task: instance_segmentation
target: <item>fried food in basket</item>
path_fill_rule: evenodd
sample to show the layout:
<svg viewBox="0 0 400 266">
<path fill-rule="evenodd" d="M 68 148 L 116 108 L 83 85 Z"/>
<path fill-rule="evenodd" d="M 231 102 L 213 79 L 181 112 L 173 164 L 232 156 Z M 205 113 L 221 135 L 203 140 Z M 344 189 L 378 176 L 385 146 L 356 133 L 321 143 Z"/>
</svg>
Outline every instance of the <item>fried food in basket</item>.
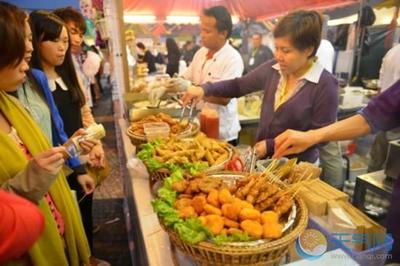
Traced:
<svg viewBox="0 0 400 266">
<path fill-rule="evenodd" d="M 263 234 L 263 228 L 259 222 L 251 220 L 245 220 L 240 223 L 241 230 L 242 228 L 243 230 L 243 231 L 247 233 L 254 238 L 257 239 L 261 238 L 261 237 Z"/>
<path fill-rule="evenodd" d="M 259 211 L 255 209 L 251 208 L 244 208 L 240 211 L 239 215 L 239 219 L 242 221 L 247 220 L 256 220 L 256 221 L 260 220 L 260 217 L 261 215 Z"/>
<path fill-rule="evenodd" d="M 180 218 L 184 218 L 197 217 L 197 214 L 195 210 L 192 206 L 187 206 L 179 210 L 179 216 Z"/>
<path fill-rule="evenodd" d="M 212 205 L 218 208 L 220 207 L 219 197 L 219 193 L 218 190 L 214 189 L 211 189 L 211 190 L 208 195 L 207 198 L 207 202 Z"/>
<path fill-rule="evenodd" d="M 235 200 L 234 199 L 230 192 L 228 188 L 222 188 L 218 193 L 218 198 L 220 203 L 223 204 L 227 203 L 231 203 Z"/>
<path fill-rule="evenodd" d="M 263 224 L 267 224 L 278 223 L 279 221 L 279 214 L 274 211 L 266 211 L 262 213 L 261 214 L 261 223 Z"/>
<path fill-rule="evenodd" d="M 271 183 L 265 175 L 258 173 L 254 173 L 234 182 L 232 186 L 239 187 L 234 195 L 230 192 L 231 190 L 221 178 L 207 176 L 203 174 L 188 178 L 185 182 L 181 181 L 175 182 L 173 185 L 174 190 L 181 193 L 174 205 L 178 212 L 180 217 L 186 219 L 193 217 L 197 217 L 204 226 L 207 227 L 214 236 L 221 234 L 229 234 L 246 233 L 253 239 L 275 239 L 282 236 L 283 224 L 287 218 L 286 214 L 290 212 L 294 203 L 292 194 L 285 189 Z M 181 194 L 186 196 L 183 198 L 179 198 Z"/>
<path fill-rule="evenodd" d="M 236 221 L 237 221 L 241 210 L 242 210 L 242 206 L 241 206 L 240 202 L 236 202 L 232 203 L 229 203 L 222 205 L 221 211 L 223 216 L 226 217 L 231 220 Z"/>
<path fill-rule="evenodd" d="M 267 239 L 273 239 L 280 238 L 282 235 L 283 225 L 279 223 L 273 223 L 271 224 L 265 224 L 262 226 L 263 230 L 263 237 Z"/>
<path fill-rule="evenodd" d="M 197 196 L 193 197 L 191 204 L 197 213 L 200 214 L 204 211 L 204 207 L 207 203 L 206 197 L 202 195 L 201 196 Z"/>
<path fill-rule="evenodd" d="M 216 215 L 213 214 L 205 216 L 205 223 L 204 225 L 210 230 L 213 235 L 217 235 L 220 234 L 224 227 L 224 220 L 220 215 Z"/>
<path fill-rule="evenodd" d="M 128 129 L 131 134 L 138 135 L 145 135 L 143 125 L 146 123 L 160 122 L 164 122 L 168 124 L 170 128 L 171 133 L 176 135 L 181 133 L 189 129 L 189 125 L 187 124 L 180 123 L 179 119 L 175 119 L 170 116 L 170 115 L 163 113 L 159 113 L 157 114 L 148 116 L 138 121 L 132 122 L 132 123 L 129 129 Z"/>
<path fill-rule="evenodd" d="M 175 201 L 174 206 L 176 209 L 180 210 L 186 207 L 191 206 L 192 200 L 193 199 L 187 198 L 182 198 Z"/>
<path fill-rule="evenodd" d="M 203 133 L 199 133 L 197 136 L 189 140 L 182 139 L 175 137 L 171 138 L 167 141 L 157 146 L 153 155 L 156 160 L 161 163 L 172 163 L 179 164 L 188 163 L 205 162 L 209 167 L 223 164 L 225 161 L 229 160 L 232 148 L 228 143 L 218 140 L 207 138 Z"/>
<path fill-rule="evenodd" d="M 209 204 L 205 204 L 204 206 L 204 210 L 207 214 L 211 214 L 222 215 L 222 214 L 221 210 L 217 207 L 212 206 L 214 205 Z"/>
</svg>

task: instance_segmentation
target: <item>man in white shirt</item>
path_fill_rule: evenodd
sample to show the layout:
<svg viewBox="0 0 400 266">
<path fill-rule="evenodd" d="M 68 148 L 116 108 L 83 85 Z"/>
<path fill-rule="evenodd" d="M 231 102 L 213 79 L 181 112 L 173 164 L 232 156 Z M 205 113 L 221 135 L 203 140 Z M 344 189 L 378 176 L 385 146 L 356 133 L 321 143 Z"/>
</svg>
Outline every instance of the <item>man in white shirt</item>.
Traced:
<svg viewBox="0 0 400 266">
<path fill-rule="evenodd" d="M 329 41 L 325 39 L 321 39 L 321 42 L 316 54 L 318 63 L 324 67 L 328 72 L 332 73 L 333 69 L 334 57 L 335 53 L 333 45 Z"/>
<path fill-rule="evenodd" d="M 400 77 L 400 66 L 399 62 L 400 58 L 400 44 L 397 44 L 388 51 L 384 57 L 382 61 L 382 64 L 380 70 L 379 82 L 380 84 L 381 92 L 385 91 L 388 88 L 396 82 Z"/>
<path fill-rule="evenodd" d="M 244 67 L 243 62 L 239 53 L 228 43 L 228 39 L 232 31 L 232 22 L 230 14 L 225 7 L 220 6 L 216 6 L 204 10 L 200 20 L 202 48 L 198 50 L 194 56 L 193 60 L 183 75 L 185 79 L 189 80 L 196 85 L 241 77 Z M 220 122 L 219 137 L 234 144 L 237 144 L 238 134 L 240 127 L 238 116 L 237 99 L 228 99 L 213 97 L 208 97 L 206 100 L 208 106 L 217 110 L 219 114 Z"/>
<path fill-rule="evenodd" d="M 386 158 L 388 150 L 388 143 L 393 140 L 400 139 L 400 128 L 396 128 L 385 132 L 383 131 L 378 133 L 376 136 L 370 152 L 370 160 L 368 166 L 368 171 L 372 172 L 380 170 L 384 168 L 386 163 Z M 400 44 L 397 44 L 390 49 L 385 55 L 382 61 L 380 70 L 379 83 L 381 88 L 380 92 L 384 91 L 393 85 L 400 77 L 400 67 L 399 63 L 400 55 Z"/>
</svg>

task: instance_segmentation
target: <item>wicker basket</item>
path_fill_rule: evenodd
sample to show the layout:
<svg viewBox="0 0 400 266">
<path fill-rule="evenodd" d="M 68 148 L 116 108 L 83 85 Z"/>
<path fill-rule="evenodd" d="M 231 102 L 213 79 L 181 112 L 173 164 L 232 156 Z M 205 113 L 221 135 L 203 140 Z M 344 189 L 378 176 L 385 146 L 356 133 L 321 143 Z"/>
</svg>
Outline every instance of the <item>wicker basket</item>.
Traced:
<svg viewBox="0 0 400 266">
<path fill-rule="evenodd" d="M 145 135 L 141 135 L 133 134 L 130 129 L 132 128 L 130 127 L 128 127 L 126 131 L 126 135 L 130 138 L 131 142 L 134 146 L 138 147 L 142 144 L 147 143 L 147 140 Z M 192 123 L 191 126 L 192 124 L 191 130 L 189 130 L 185 131 L 178 135 L 179 138 L 189 138 L 194 136 L 198 134 L 200 129 L 199 125 L 196 123 Z"/>
<path fill-rule="evenodd" d="M 201 265 L 216 265 L 220 266 L 239 265 L 243 266 L 258 265 L 279 265 L 283 257 L 288 251 L 290 246 L 306 228 L 308 221 L 308 213 L 305 203 L 299 198 L 295 196 L 295 201 L 297 208 L 297 215 L 294 223 L 291 229 L 287 230 L 281 238 L 271 241 L 262 241 L 264 242 L 256 245 L 245 245 L 235 246 L 227 244 L 219 246 L 209 242 L 201 242 L 196 245 L 191 245 L 182 241 L 176 233 L 171 229 L 166 227 L 161 223 L 164 230 L 168 233 L 171 244 L 175 246 L 179 250 L 190 257 L 196 262 Z"/>
</svg>

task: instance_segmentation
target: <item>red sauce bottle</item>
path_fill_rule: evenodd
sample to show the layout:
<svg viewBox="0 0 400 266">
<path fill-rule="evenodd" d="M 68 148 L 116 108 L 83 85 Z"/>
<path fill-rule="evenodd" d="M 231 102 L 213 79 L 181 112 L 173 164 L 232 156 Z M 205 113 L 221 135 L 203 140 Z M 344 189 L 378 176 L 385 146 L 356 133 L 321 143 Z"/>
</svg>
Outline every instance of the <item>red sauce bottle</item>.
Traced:
<svg viewBox="0 0 400 266">
<path fill-rule="evenodd" d="M 217 111 L 213 109 L 208 108 L 204 108 L 201 113 L 200 116 L 200 130 L 208 136 L 206 137 L 217 139 L 219 138 L 219 116 Z"/>
</svg>

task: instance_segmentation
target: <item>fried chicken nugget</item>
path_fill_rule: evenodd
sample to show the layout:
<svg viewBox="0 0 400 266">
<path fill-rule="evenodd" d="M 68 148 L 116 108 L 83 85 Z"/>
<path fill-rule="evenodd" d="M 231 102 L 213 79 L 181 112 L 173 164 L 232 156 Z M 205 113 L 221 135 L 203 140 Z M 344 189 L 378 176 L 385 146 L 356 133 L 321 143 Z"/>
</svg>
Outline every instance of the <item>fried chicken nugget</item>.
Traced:
<svg viewBox="0 0 400 266">
<path fill-rule="evenodd" d="M 191 204 L 194 208 L 197 214 L 201 214 L 202 213 L 204 209 L 204 205 L 207 204 L 207 201 L 205 196 L 197 196 L 193 197 Z"/>
<path fill-rule="evenodd" d="M 243 231 L 237 228 L 230 228 L 226 230 L 228 235 L 236 234 L 240 234 L 244 232 Z"/>
<path fill-rule="evenodd" d="M 176 192 L 182 193 L 187 189 L 189 185 L 189 181 L 185 180 L 181 180 L 181 181 L 174 182 L 172 185 L 173 190 L 178 191 Z"/>
<path fill-rule="evenodd" d="M 174 204 L 174 208 L 178 210 L 180 210 L 186 207 L 191 206 L 192 199 L 186 198 L 183 198 L 176 200 Z"/>
<path fill-rule="evenodd" d="M 220 190 L 218 196 L 219 201 L 222 205 L 227 203 L 231 203 L 235 200 L 234 199 L 229 190 L 230 189 L 224 188 Z"/>
<path fill-rule="evenodd" d="M 278 223 L 279 219 L 279 214 L 274 211 L 265 211 L 261 213 L 261 220 L 262 224 L 267 224 Z"/>
<path fill-rule="evenodd" d="M 204 211 L 209 214 L 220 215 L 222 215 L 222 213 L 220 209 L 211 205 L 212 204 L 205 204 L 204 207 Z"/>
<path fill-rule="evenodd" d="M 205 216 L 206 220 L 206 224 L 205 226 L 210 230 L 213 235 L 217 235 L 221 233 L 221 232 L 224 227 L 224 220 L 221 216 L 213 214 Z"/>
<path fill-rule="evenodd" d="M 218 190 L 214 189 L 211 189 L 208 195 L 207 200 L 208 203 L 218 208 L 220 207 L 219 197 L 219 193 Z"/>
<path fill-rule="evenodd" d="M 223 216 L 224 216 L 229 219 L 237 222 L 239 214 L 242 209 L 240 203 L 236 202 L 233 203 L 228 203 L 223 205 L 221 209 Z"/>
<path fill-rule="evenodd" d="M 247 208 L 254 209 L 254 206 L 250 203 L 244 200 L 242 200 L 241 199 L 240 204 L 242 208 L 243 210 L 243 208 Z"/>
<path fill-rule="evenodd" d="M 205 226 L 207 224 L 207 220 L 205 216 L 206 215 L 202 216 L 204 215 L 198 217 L 198 218 L 201 223 L 201 224 Z"/>
<path fill-rule="evenodd" d="M 192 206 L 188 206 L 186 207 L 185 207 L 179 210 L 179 217 L 185 219 L 191 217 L 197 217 L 197 213 L 196 213 L 194 208 Z"/>
<path fill-rule="evenodd" d="M 274 223 L 270 224 L 264 224 L 263 227 L 263 237 L 267 239 L 274 239 L 278 238 L 282 236 L 283 225 L 279 223 Z"/>
<path fill-rule="evenodd" d="M 249 220 L 259 220 L 261 215 L 259 211 L 255 209 L 245 208 L 241 210 L 239 216 L 240 221 Z"/>
<path fill-rule="evenodd" d="M 224 221 L 224 223 L 225 227 L 230 228 L 239 228 L 240 224 L 235 221 L 229 219 L 225 217 L 223 217 Z"/>
<path fill-rule="evenodd" d="M 251 220 L 245 220 L 240 223 L 241 230 L 242 228 L 243 230 L 243 231 L 248 233 L 251 237 L 258 239 L 263 235 L 263 228 L 259 222 Z"/>
</svg>

